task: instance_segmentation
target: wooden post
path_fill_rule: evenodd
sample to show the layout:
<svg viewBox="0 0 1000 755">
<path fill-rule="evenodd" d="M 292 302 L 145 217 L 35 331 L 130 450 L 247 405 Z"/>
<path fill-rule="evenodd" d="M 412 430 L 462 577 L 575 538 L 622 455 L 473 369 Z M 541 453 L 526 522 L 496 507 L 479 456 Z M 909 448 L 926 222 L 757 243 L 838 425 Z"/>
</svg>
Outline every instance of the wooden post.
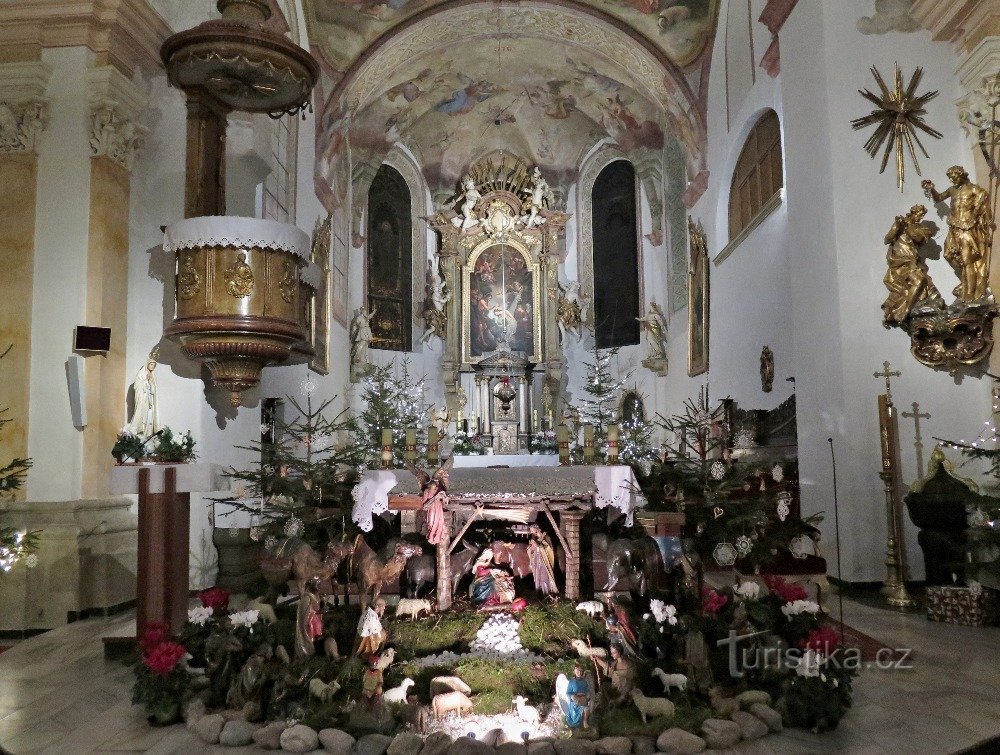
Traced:
<svg viewBox="0 0 1000 755">
<path fill-rule="evenodd" d="M 583 516 L 582 512 L 562 510 L 559 514 L 560 528 L 568 548 L 566 555 L 565 582 L 565 597 L 572 601 L 579 600 L 580 596 L 581 545 L 580 540 L 580 522 Z"/>
<path fill-rule="evenodd" d="M 445 517 L 444 532 L 441 540 L 436 546 L 437 590 L 437 606 L 439 611 L 448 610 L 452 605 L 450 562 L 450 541 L 453 513 L 445 511 Z"/>
</svg>

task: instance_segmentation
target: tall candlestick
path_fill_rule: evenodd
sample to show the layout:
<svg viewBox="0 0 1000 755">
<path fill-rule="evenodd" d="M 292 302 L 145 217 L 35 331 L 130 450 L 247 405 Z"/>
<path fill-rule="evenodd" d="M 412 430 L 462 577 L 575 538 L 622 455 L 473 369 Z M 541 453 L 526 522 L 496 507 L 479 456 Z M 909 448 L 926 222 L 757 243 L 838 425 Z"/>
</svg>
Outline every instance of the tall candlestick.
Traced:
<svg viewBox="0 0 1000 755">
<path fill-rule="evenodd" d="M 532 409 L 532 431 L 538 431 L 539 428 L 538 423 L 538 414 L 537 409 Z"/>
<path fill-rule="evenodd" d="M 608 447 L 607 464 L 612 465 L 618 463 L 619 449 L 619 424 L 613 423 L 608 426 Z"/>
<path fill-rule="evenodd" d="M 411 463 L 415 463 L 417 459 L 417 429 L 412 427 L 405 430 L 405 458 Z"/>
<path fill-rule="evenodd" d="M 570 460 L 569 453 L 569 442 L 568 429 L 565 424 L 560 424 L 556 429 L 556 433 L 559 452 L 559 460 L 561 465 L 568 465 Z"/>
<path fill-rule="evenodd" d="M 386 428 L 381 431 L 381 460 L 383 468 L 390 469 L 393 464 L 393 444 L 392 429 Z"/>
</svg>

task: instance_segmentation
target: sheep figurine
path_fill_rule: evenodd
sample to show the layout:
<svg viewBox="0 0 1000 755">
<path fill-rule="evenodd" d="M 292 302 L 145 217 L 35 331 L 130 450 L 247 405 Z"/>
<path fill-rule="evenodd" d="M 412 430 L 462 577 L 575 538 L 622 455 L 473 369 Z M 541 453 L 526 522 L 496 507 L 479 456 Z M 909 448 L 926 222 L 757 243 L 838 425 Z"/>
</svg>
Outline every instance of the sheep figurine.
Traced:
<svg viewBox="0 0 1000 755">
<path fill-rule="evenodd" d="M 416 682 L 411 678 L 406 677 L 399 686 L 390 689 L 384 692 L 383 698 L 386 703 L 404 703 L 407 698 L 409 688 L 413 686 Z"/>
<path fill-rule="evenodd" d="M 258 611 L 259 618 L 266 624 L 273 624 L 277 622 L 277 617 L 273 606 L 260 600 L 251 600 L 247 605 L 245 610 L 254 610 Z"/>
<path fill-rule="evenodd" d="M 576 611 L 581 611 L 586 613 L 592 618 L 603 615 L 606 609 L 604 604 L 598 600 L 592 600 L 579 603 L 576 607 Z"/>
<path fill-rule="evenodd" d="M 538 708 L 528 705 L 526 699 L 520 695 L 513 699 L 513 703 L 516 708 L 518 717 L 522 721 L 537 727 L 540 719 Z"/>
<path fill-rule="evenodd" d="M 675 712 L 675 707 L 673 702 L 666 698 L 651 697 L 647 697 L 638 689 L 633 689 L 631 693 L 632 698 L 642 718 L 643 723 L 646 723 L 648 717 L 672 717 Z"/>
<path fill-rule="evenodd" d="M 324 683 L 321 679 L 315 677 L 310 680 L 308 687 L 309 695 L 324 703 L 329 701 L 339 691 L 340 687 L 339 683 L 334 681 L 329 684 Z"/>
<path fill-rule="evenodd" d="M 736 698 L 724 698 L 721 691 L 718 687 L 712 687 L 709 691 L 710 702 L 714 710 L 719 718 L 729 719 L 733 713 L 738 712 L 741 708 L 740 703 Z"/>
<path fill-rule="evenodd" d="M 395 661 L 396 651 L 394 648 L 388 648 L 382 652 L 377 661 L 376 666 L 379 670 L 384 671 Z"/>
<path fill-rule="evenodd" d="M 435 695 L 432 700 L 432 707 L 436 721 L 439 720 L 445 715 L 451 712 L 457 712 L 460 718 L 463 712 L 467 710 L 471 713 L 473 709 L 473 703 L 463 692 L 453 691 Z"/>
<path fill-rule="evenodd" d="M 669 694 L 672 687 L 676 687 L 681 692 L 685 691 L 687 682 L 687 676 L 678 673 L 672 674 L 668 674 L 658 667 L 653 670 L 652 674 L 662 682 L 665 694 Z"/>
<path fill-rule="evenodd" d="M 437 676 L 432 678 L 430 685 L 430 691 L 432 696 L 440 693 L 454 691 L 460 692 L 469 696 L 472 692 L 471 688 L 462 680 L 456 676 Z"/>
<path fill-rule="evenodd" d="M 422 612 L 426 612 L 428 615 L 432 613 L 432 606 L 430 600 L 426 599 L 405 599 L 400 599 L 396 607 L 395 615 L 398 619 L 404 616 L 409 616 L 412 620 L 416 620 Z"/>
<path fill-rule="evenodd" d="M 578 639 L 570 640 L 570 644 L 580 657 L 593 658 L 591 657 L 605 658 L 609 655 L 606 648 L 589 646 L 583 641 Z"/>
</svg>

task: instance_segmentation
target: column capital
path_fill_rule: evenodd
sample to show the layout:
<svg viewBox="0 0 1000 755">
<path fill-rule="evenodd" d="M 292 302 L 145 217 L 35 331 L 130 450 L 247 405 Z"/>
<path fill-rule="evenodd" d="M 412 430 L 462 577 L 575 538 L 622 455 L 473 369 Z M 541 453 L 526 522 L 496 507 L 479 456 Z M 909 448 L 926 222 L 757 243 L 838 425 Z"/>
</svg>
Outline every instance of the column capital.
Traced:
<svg viewBox="0 0 1000 755">
<path fill-rule="evenodd" d="M 0 64 L 0 154 L 32 154 L 36 152 L 38 139 L 48 124 L 49 104 L 45 94 L 53 67 L 41 61 L 25 61 Z"/>
<path fill-rule="evenodd" d="M 90 114 L 90 133 L 89 138 L 91 157 L 108 157 L 130 171 L 137 151 L 147 130 L 139 124 L 139 117 L 146 107 L 148 100 L 144 90 L 125 77 L 115 66 L 107 65 L 89 69 L 87 73 Z"/>
</svg>

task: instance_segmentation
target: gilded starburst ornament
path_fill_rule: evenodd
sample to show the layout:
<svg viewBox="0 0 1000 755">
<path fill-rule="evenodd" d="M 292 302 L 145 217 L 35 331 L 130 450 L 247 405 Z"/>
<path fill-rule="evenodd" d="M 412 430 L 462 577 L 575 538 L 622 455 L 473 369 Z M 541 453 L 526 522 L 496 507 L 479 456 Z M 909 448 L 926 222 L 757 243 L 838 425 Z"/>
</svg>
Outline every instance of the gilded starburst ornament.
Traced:
<svg viewBox="0 0 1000 755">
<path fill-rule="evenodd" d="M 871 71 L 880 90 L 880 95 L 867 90 L 859 90 L 859 94 L 876 105 L 876 109 L 867 115 L 853 120 L 852 125 L 856 131 L 876 124 L 875 130 L 863 146 L 874 160 L 882 150 L 880 173 L 884 172 L 891 155 L 895 154 L 898 188 L 902 193 L 904 182 L 904 145 L 912 160 L 917 175 L 921 175 L 914 144 L 918 147 L 925 157 L 930 157 L 917 136 L 918 129 L 935 138 L 942 138 L 942 133 L 924 123 L 925 105 L 939 93 L 935 90 L 917 96 L 916 91 L 923 74 L 923 69 L 917 66 L 904 89 L 902 75 L 897 63 L 894 72 L 894 87 L 891 91 L 876 68 L 872 66 Z"/>
</svg>

